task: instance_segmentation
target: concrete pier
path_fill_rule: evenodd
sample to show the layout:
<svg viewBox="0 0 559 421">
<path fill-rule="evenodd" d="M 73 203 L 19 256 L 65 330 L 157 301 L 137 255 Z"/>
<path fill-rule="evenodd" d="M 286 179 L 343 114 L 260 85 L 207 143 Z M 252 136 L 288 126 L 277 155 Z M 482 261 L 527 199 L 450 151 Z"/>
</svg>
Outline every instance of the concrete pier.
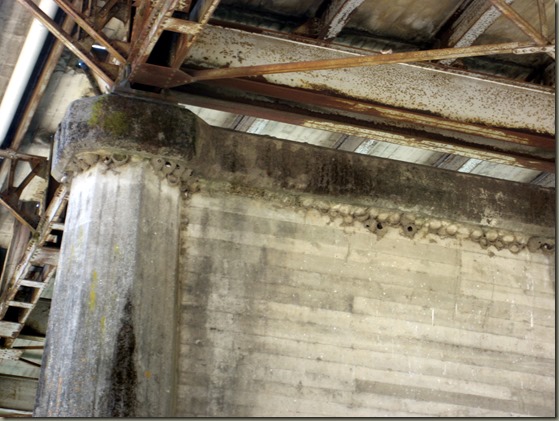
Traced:
<svg viewBox="0 0 559 421">
<path fill-rule="evenodd" d="M 170 174 L 177 166 L 155 155 L 152 159 L 132 154 L 112 153 L 110 140 L 100 135 L 99 142 L 91 143 L 92 149 L 100 148 L 105 152 L 82 154 L 78 162 L 81 171 L 59 177 L 73 177 L 59 265 L 55 285 L 54 299 L 50 316 L 48 335 L 34 416 L 78 417 L 85 416 L 107 417 L 122 416 L 156 417 L 173 415 L 176 398 L 177 346 L 177 292 L 179 239 L 180 189 Z M 162 129 L 160 138 L 170 134 Z"/>
</svg>

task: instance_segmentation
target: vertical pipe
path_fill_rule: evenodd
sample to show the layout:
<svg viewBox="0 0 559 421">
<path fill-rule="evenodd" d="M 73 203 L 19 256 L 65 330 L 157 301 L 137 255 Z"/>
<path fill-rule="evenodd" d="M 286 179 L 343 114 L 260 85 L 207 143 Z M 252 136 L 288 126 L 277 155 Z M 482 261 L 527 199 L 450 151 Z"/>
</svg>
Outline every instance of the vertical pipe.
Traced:
<svg viewBox="0 0 559 421">
<path fill-rule="evenodd" d="M 4 145 L 5 139 L 23 95 L 28 84 L 31 75 L 45 41 L 48 31 L 38 20 L 34 20 L 25 41 L 0 105 L 0 147 Z M 58 9 L 56 4 L 53 0 L 42 0 L 39 7 L 50 17 L 53 19 Z"/>
</svg>

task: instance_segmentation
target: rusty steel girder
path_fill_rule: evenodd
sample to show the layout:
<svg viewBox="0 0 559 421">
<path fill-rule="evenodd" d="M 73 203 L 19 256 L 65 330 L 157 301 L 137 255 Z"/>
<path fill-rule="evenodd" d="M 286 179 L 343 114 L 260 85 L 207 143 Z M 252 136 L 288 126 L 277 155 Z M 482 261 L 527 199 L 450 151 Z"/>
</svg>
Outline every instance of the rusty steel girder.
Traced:
<svg viewBox="0 0 559 421">
<path fill-rule="evenodd" d="M 435 115 L 452 121 L 485 125 L 490 127 L 514 129 L 553 136 L 555 132 L 555 94 L 552 88 L 469 72 L 452 69 L 434 64 L 420 64 L 414 63 L 358 67 L 333 70 L 302 71 L 296 73 L 272 74 L 261 76 L 268 83 L 317 92 L 334 94 L 338 96 Z M 202 67 L 217 68 L 266 65 L 270 63 L 289 63 L 359 57 L 370 52 L 354 48 L 326 43 L 312 45 L 296 40 L 208 25 L 191 50 L 183 70 L 188 71 Z"/>
<path fill-rule="evenodd" d="M 6 150 L 0 150 L 0 157 L 2 157 L 8 162 L 9 168 L 8 179 L 6 188 L 0 192 L 0 205 L 7 209 L 19 222 L 27 226 L 33 231 L 36 229 L 39 220 L 38 216 L 27 211 L 21 208 L 20 197 L 24 190 L 35 176 L 47 178 L 48 170 L 48 162 L 45 157 L 25 154 L 8 149 Z M 20 162 L 28 162 L 31 168 L 30 171 L 22 181 L 17 186 L 13 186 L 15 173 L 16 169 Z"/>
<path fill-rule="evenodd" d="M 503 0 L 489 0 L 500 12 L 510 20 L 523 32 L 530 38 L 539 46 L 544 46 L 549 43 L 547 39 L 539 32 L 528 22 L 514 9 Z M 555 58 L 555 51 L 546 52 L 553 58 Z"/>
<path fill-rule="evenodd" d="M 18 0 L 21 4 L 33 14 L 35 18 L 39 20 L 49 31 L 71 51 L 88 65 L 98 76 L 110 86 L 114 84 L 118 74 L 117 67 L 109 63 L 99 61 L 95 59 L 84 45 L 72 39 L 71 35 L 57 24 L 48 16 L 31 0 Z M 74 11 L 72 18 L 78 17 L 78 12 Z M 99 34 L 98 36 L 100 40 L 103 37 Z M 64 5 L 71 8 L 68 4 Z"/>
<path fill-rule="evenodd" d="M 363 0 L 337 0 L 329 2 L 318 19 L 319 29 L 314 38 L 263 30 L 255 31 L 232 29 L 227 22 L 212 26 L 210 19 L 220 0 L 110 0 L 103 3 L 87 2 L 86 9 L 69 4 L 69 0 L 55 0 L 71 21 L 75 21 L 80 31 L 77 37 L 72 37 L 69 28 L 61 28 L 41 12 L 31 0 L 18 0 L 34 13 L 56 37 L 84 61 L 112 89 L 126 78 L 131 83 L 169 89 L 202 81 L 215 89 L 231 87 L 242 92 L 293 102 L 300 118 L 290 115 L 290 119 L 308 127 L 317 127 L 407 145 L 524 167 L 550 171 L 554 166 L 549 157 L 555 150 L 554 90 L 550 88 L 453 69 L 433 63 L 418 63 L 484 55 L 509 54 L 553 53 L 556 48 L 531 28 L 527 28 L 533 41 L 471 46 L 471 39 L 461 47 L 460 41 L 468 37 L 468 25 L 473 24 L 478 34 L 489 9 L 507 14 L 520 26 L 525 23 L 515 18 L 506 4 L 513 0 L 489 0 L 476 16 L 469 7 L 463 12 L 469 17 L 453 35 L 462 37 L 450 48 L 382 54 L 315 39 L 335 37 Z M 131 31 L 129 40 L 109 40 L 101 31 L 113 12 L 127 4 L 129 10 Z M 170 51 L 170 57 L 158 61 L 148 61 L 164 30 L 178 33 L 169 44 L 160 46 Z M 80 35 L 104 48 L 111 59 L 99 60 L 85 42 L 80 42 Z M 235 100 L 247 114 L 256 112 L 242 103 L 243 97 L 231 96 L 226 106 L 210 99 L 207 105 L 229 107 Z M 313 107 L 327 113 L 327 119 L 316 118 Z M 199 103 L 199 97 L 184 95 L 183 99 Z M 483 0 L 477 0 L 468 4 L 479 6 Z M 241 78 L 259 77 L 259 82 L 246 79 Z M 277 116 L 281 111 L 269 111 Z"/>
<path fill-rule="evenodd" d="M 201 70 L 192 70 L 188 73 L 193 76 L 192 81 L 200 81 L 241 77 L 260 76 L 274 74 L 315 71 L 316 70 L 336 70 L 357 67 L 407 63 L 415 63 L 438 60 L 501 54 L 523 54 L 550 51 L 556 49 L 552 44 L 544 49 L 531 42 L 510 42 L 512 43 L 495 44 L 455 48 L 449 48 L 385 54 L 366 55 L 353 57 L 325 59 L 321 60 L 268 64 Z"/>
</svg>

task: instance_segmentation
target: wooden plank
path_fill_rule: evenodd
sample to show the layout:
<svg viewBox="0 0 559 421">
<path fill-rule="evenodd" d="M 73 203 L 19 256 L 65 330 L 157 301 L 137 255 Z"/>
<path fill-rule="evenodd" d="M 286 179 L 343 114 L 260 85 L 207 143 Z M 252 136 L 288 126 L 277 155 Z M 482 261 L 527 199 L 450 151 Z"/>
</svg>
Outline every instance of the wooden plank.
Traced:
<svg viewBox="0 0 559 421">
<path fill-rule="evenodd" d="M 17 349 L 8 349 L 0 348 L 0 360 L 13 360 L 18 361 L 21 356 L 23 352 L 23 350 Z"/>
<path fill-rule="evenodd" d="M 6 291 L 9 286 L 9 283 L 17 266 L 25 252 L 27 247 L 31 230 L 26 226 L 14 221 L 13 233 L 10 245 L 8 249 L 7 256 L 5 261 L 0 284 L 0 296 Z"/>
<path fill-rule="evenodd" d="M 64 223 L 60 222 L 55 222 L 51 224 L 51 229 L 54 230 L 58 230 L 63 231 L 64 229 Z"/>
<path fill-rule="evenodd" d="M 0 374 L 0 407 L 14 410 L 25 411 L 32 411 L 34 407 L 36 390 L 37 390 L 38 381 L 35 379 Z"/>
<path fill-rule="evenodd" d="M 16 301 L 11 300 L 13 301 L 8 301 L 8 305 L 14 307 L 16 307 L 30 309 L 34 308 L 35 304 L 31 303 Z"/>
<path fill-rule="evenodd" d="M 22 418 L 31 418 L 33 413 L 30 409 L 29 411 L 24 411 L 12 409 L 0 408 L 0 417 L 11 418 L 21 417 Z"/>
<path fill-rule="evenodd" d="M 25 279 L 20 281 L 20 285 L 34 288 L 43 288 L 47 285 L 45 283 L 31 280 L 27 280 Z"/>
<path fill-rule="evenodd" d="M 18 339 L 23 340 L 36 342 L 43 343 L 45 342 L 45 337 L 41 336 L 28 335 L 20 334 L 18 337 Z"/>
<path fill-rule="evenodd" d="M 54 265 L 54 266 L 58 265 L 59 253 L 59 249 L 50 248 L 46 247 L 43 247 L 36 250 L 31 259 L 31 264 L 50 265 Z"/>
<path fill-rule="evenodd" d="M 11 338 L 15 338 L 19 332 L 22 327 L 20 323 L 4 321 L 0 321 L 0 337 Z"/>
</svg>

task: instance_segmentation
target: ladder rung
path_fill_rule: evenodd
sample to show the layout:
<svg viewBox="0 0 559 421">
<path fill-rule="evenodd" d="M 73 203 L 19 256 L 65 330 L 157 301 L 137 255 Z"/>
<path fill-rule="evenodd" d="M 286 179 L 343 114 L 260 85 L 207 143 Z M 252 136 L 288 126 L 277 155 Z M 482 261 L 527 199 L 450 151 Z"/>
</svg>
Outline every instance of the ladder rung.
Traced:
<svg viewBox="0 0 559 421">
<path fill-rule="evenodd" d="M 23 350 L 16 349 L 4 348 L 5 349 L 0 349 L 0 360 L 4 359 L 5 360 L 11 360 L 18 361 L 22 354 L 23 354 Z"/>
<path fill-rule="evenodd" d="M 31 303 L 15 301 L 8 301 L 8 305 L 14 307 L 18 307 L 23 308 L 32 309 L 35 305 Z"/>
<path fill-rule="evenodd" d="M 13 338 L 15 338 L 21 329 L 22 328 L 22 324 L 14 322 L 2 321 L 0 321 L 0 337 Z"/>
<path fill-rule="evenodd" d="M 31 264 L 36 265 L 52 265 L 56 266 L 58 263 L 58 259 L 60 251 L 61 250 L 53 248 L 47 247 L 41 247 L 36 250 L 31 259 Z"/>
<path fill-rule="evenodd" d="M 24 279 L 19 282 L 20 285 L 34 288 L 44 288 L 45 286 L 46 285 L 42 282 L 30 280 L 26 280 Z"/>
<path fill-rule="evenodd" d="M 63 231 L 64 229 L 64 223 L 56 222 L 55 222 L 51 224 L 51 229 L 54 230 L 59 230 Z"/>
</svg>

